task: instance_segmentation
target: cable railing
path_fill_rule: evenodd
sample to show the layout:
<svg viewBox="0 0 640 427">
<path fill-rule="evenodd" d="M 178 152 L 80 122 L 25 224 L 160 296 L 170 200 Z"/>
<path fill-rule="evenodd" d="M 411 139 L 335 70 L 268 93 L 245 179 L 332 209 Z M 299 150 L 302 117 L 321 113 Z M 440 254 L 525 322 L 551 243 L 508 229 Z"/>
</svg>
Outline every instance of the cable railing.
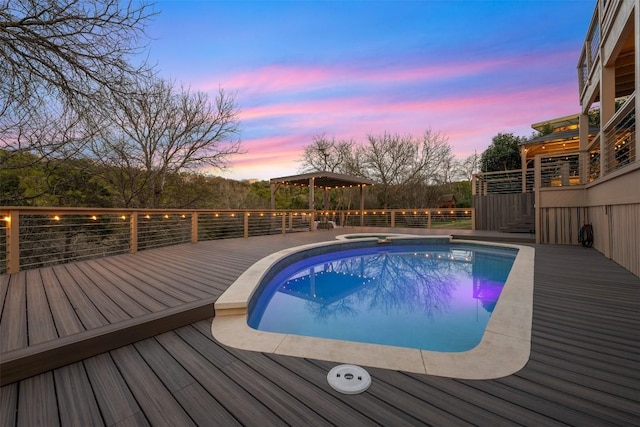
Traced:
<svg viewBox="0 0 640 427">
<path fill-rule="evenodd" d="M 595 13 L 594 13 L 580 57 L 578 65 L 578 72 L 579 92 L 582 94 L 589 80 L 590 75 L 598 59 L 600 47 L 601 31 L 597 7 Z"/>
<path fill-rule="evenodd" d="M 610 122 L 606 124 L 603 132 L 604 140 L 604 152 L 605 175 L 614 171 L 630 164 L 636 161 L 636 124 L 635 95 L 628 98 L 624 105 L 618 110 Z"/>
<path fill-rule="evenodd" d="M 472 185 L 474 195 L 505 194 L 511 194 L 527 192 L 532 192 L 534 188 L 534 173 L 533 169 L 527 169 L 523 177 L 522 169 L 492 172 L 487 172 L 475 174 Z"/>
<path fill-rule="evenodd" d="M 541 157 L 540 164 L 540 173 L 541 179 L 540 184 L 540 188 L 568 186 L 577 185 L 581 184 L 580 179 L 580 160 L 578 152 L 573 154 L 560 154 Z"/>
<path fill-rule="evenodd" d="M 191 242 L 289 233 L 337 227 L 388 227 L 473 229 L 474 209 L 367 210 L 363 211 L 262 210 L 166 210 L 118 209 L 13 207 L 0 207 L 1 226 L 0 235 L 0 274 L 9 273 L 83 260 L 128 253 Z"/>
<path fill-rule="evenodd" d="M 318 229 L 340 227 L 338 226 L 353 227 L 361 226 L 370 227 L 409 228 L 436 229 L 474 229 L 474 209 L 468 208 L 431 208 L 427 209 L 386 209 L 355 211 L 318 211 L 315 216 Z"/>
</svg>

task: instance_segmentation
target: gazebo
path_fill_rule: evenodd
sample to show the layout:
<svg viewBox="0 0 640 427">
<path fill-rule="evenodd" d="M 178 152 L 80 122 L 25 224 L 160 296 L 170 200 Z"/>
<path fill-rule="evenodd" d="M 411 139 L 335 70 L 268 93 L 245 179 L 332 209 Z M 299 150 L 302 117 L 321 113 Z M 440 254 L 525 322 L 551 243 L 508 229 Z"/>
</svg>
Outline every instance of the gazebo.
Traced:
<svg viewBox="0 0 640 427">
<path fill-rule="evenodd" d="M 364 190 L 367 185 L 373 185 L 376 183 L 370 179 L 325 171 L 323 172 L 315 172 L 270 179 L 271 199 L 271 209 L 275 209 L 275 193 L 280 186 L 288 186 L 292 185 L 299 186 L 308 186 L 309 190 L 309 209 L 314 210 L 315 187 L 324 190 L 323 205 L 324 209 L 328 209 L 329 193 L 332 188 L 344 188 L 358 186 L 360 189 L 360 210 L 364 210 Z"/>
</svg>

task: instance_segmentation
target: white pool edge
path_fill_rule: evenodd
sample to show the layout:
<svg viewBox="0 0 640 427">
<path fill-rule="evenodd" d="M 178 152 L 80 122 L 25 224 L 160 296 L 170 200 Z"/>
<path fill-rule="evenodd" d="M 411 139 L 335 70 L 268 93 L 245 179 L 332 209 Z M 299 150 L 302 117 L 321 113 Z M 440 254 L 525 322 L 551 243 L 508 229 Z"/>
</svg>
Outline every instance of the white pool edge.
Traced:
<svg viewBox="0 0 640 427">
<path fill-rule="evenodd" d="M 417 373 L 464 379 L 495 379 L 513 374 L 526 365 L 530 354 L 535 250 L 531 247 L 511 244 L 460 240 L 452 242 L 481 246 L 491 246 L 515 248 L 519 251 L 481 341 L 476 347 L 468 351 L 458 353 L 429 351 L 397 347 L 259 331 L 249 327 L 247 323 L 247 309 L 249 301 L 263 276 L 274 263 L 287 256 L 306 249 L 345 243 L 333 241 L 304 245 L 286 249 L 263 258 L 248 269 L 214 303 L 215 315 L 212 325 L 212 334 L 221 344 L 240 349 L 298 357 L 309 358 Z M 441 241 L 444 236 L 433 236 Z M 424 240 L 426 236 L 415 236 Z"/>
</svg>

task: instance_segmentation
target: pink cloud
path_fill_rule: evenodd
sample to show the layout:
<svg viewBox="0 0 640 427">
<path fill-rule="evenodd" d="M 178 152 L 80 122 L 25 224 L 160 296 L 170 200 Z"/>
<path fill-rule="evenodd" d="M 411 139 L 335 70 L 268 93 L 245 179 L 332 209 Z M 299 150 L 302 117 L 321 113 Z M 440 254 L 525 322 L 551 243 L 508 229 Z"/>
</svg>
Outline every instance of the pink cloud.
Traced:
<svg viewBox="0 0 640 427">
<path fill-rule="evenodd" d="M 420 65 L 413 67 L 400 66 L 393 68 L 376 68 L 356 67 L 351 65 L 337 66 L 294 66 L 270 65 L 253 70 L 237 73 L 212 82 L 204 81 L 195 85 L 201 90 L 209 91 L 216 90 L 221 83 L 226 90 L 242 92 L 246 94 L 270 94 L 331 87 L 346 85 L 378 84 L 421 81 L 439 79 L 450 79 L 465 76 L 471 76 L 510 65 L 514 62 L 514 58 L 497 58 L 483 61 L 452 63 L 441 65 Z"/>
</svg>

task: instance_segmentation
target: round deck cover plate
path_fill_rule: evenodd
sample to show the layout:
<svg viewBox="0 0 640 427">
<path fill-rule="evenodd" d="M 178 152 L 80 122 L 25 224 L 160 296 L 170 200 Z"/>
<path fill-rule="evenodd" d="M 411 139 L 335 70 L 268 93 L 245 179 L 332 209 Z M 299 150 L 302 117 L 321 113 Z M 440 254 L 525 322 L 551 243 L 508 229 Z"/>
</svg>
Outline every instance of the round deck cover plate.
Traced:
<svg viewBox="0 0 640 427">
<path fill-rule="evenodd" d="M 329 385 L 335 390 L 341 393 L 348 394 L 356 394 L 361 393 L 368 389 L 371 383 L 371 378 L 368 372 L 360 366 L 343 364 L 336 366 L 329 371 L 327 378 Z"/>
</svg>

